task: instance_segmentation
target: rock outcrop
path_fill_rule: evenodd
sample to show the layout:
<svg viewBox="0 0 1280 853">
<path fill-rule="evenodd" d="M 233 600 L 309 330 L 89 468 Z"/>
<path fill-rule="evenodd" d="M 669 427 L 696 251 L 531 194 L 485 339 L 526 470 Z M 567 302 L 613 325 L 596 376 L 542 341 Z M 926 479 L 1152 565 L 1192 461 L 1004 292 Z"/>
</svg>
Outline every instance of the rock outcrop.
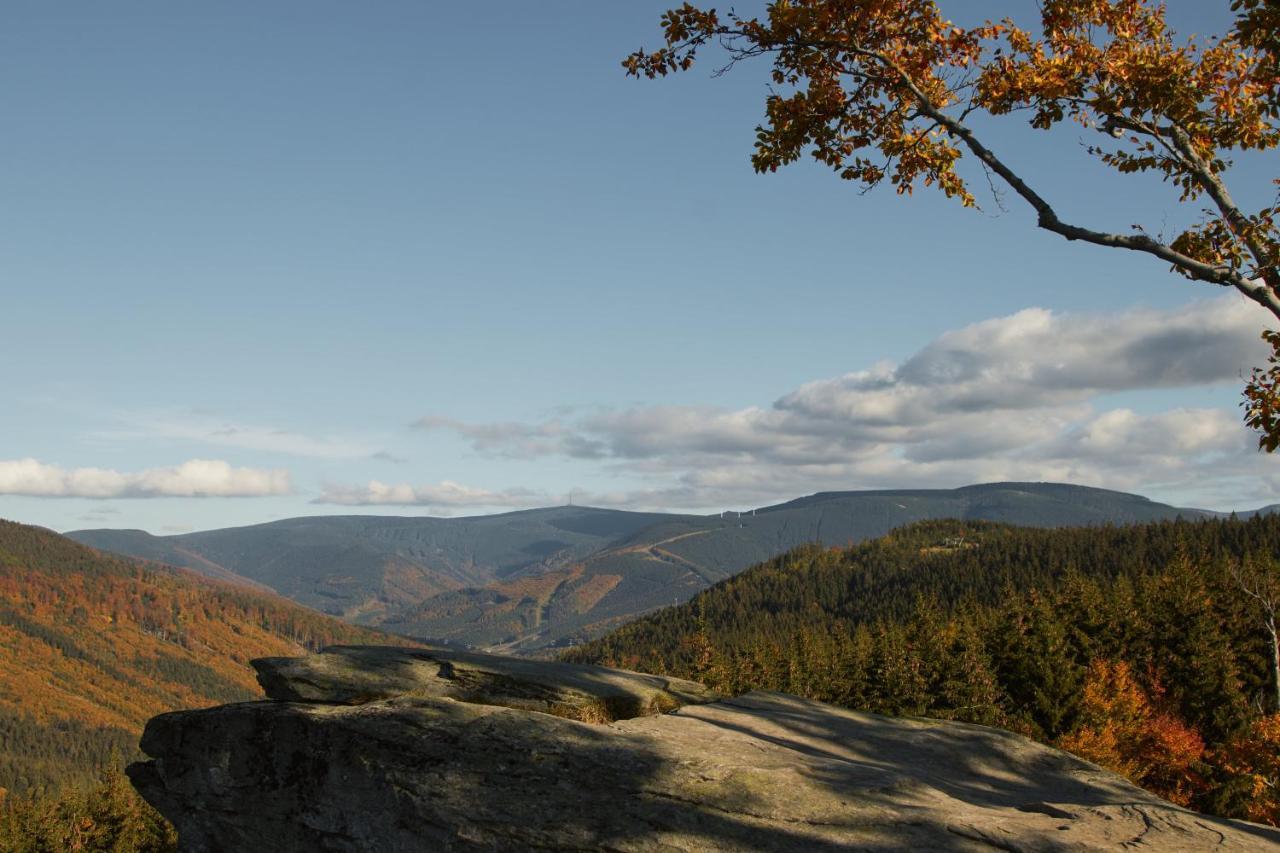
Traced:
<svg viewBox="0 0 1280 853">
<path fill-rule="evenodd" d="M 154 759 L 129 768 L 134 784 L 177 828 L 184 851 L 685 850 L 953 850 L 1060 851 L 1134 847 L 1153 850 L 1280 850 L 1280 830 L 1208 817 L 1178 808 L 1087 762 L 1000 730 L 959 723 L 871 716 L 781 694 L 757 693 L 726 700 L 691 682 L 592 667 L 508 659 L 453 651 L 340 647 L 307 658 L 258 660 L 260 679 L 272 700 L 162 715 L 148 723 L 141 748 Z"/>
</svg>

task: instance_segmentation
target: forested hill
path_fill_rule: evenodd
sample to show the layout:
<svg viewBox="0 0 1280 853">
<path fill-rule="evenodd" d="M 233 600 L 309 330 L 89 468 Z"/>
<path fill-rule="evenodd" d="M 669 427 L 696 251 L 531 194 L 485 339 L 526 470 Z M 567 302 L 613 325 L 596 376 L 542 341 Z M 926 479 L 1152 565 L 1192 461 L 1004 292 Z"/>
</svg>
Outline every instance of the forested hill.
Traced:
<svg viewBox="0 0 1280 853">
<path fill-rule="evenodd" d="M 486 585 L 450 591 L 387 614 L 377 624 L 400 633 L 521 653 L 567 645 L 575 640 L 593 638 L 644 613 L 685 600 L 718 581 L 805 543 L 846 545 L 882 535 L 910 522 L 943 518 L 976 519 L 1045 527 L 1127 523 L 1209 516 L 1200 510 L 1178 508 L 1131 494 L 1067 484 L 1007 482 L 938 490 L 890 490 L 822 493 L 743 513 L 730 512 L 709 516 L 666 516 L 641 526 L 590 555 L 559 568 L 505 576 Z"/>
<path fill-rule="evenodd" d="M 363 624 L 375 624 L 444 591 L 561 568 L 647 526 L 679 516 L 569 506 L 511 512 L 498 515 L 454 518 L 357 516 L 326 516 L 286 519 L 262 524 L 168 536 L 154 536 L 139 530 L 85 530 L 68 532 L 67 536 L 86 545 L 127 556 L 153 559 L 223 579 L 247 579 L 310 607 Z"/>
<path fill-rule="evenodd" d="M 132 755 L 143 723 L 156 713 L 247 699 L 261 694 L 248 661 L 259 656 L 289 655 L 333 643 L 387 643 L 387 635 L 348 625 L 278 597 L 162 566 L 106 555 L 44 529 L 0 520 L 0 787 L 14 793 L 83 779 L 115 749 Z"/>
<path fill-rule="evenodd" d="M 1040 738 L 1116 770 L 1167 798 L 1223 815 L 1280 823 L 1280 725 L 1263 610 L 1239 588 L 1233 569 L 1280 584 L 1280 516 L 1261 515 L 1245 520 L 1169 521 L 1121 527 L 1029 529 L 984 522 L 935 521 L 918 523 L 848 549 L 801 548 L 721 582 L 684 605 L 657 612 L 565 653 L 564 658 L 701 679 L 722 690 L 774 689 L 883 713 L 928 715 L 1002 726 Z"/>
<path fill-rule="evenodd" d="M 1036 529 L 982 522 L 926 521 L 900 528 L 889 534 L 846 549 L 803 546 L 718 583 L 681 606 L 667 608 L 634 621 L 596 641 L 582 644 L 565 655 L 569 659 L 657 671 L 686 666 L 693 656 L 691 639 L 700 631 L 725 648 L 782 641 L 798 630 L 840 623 L 859 624 L 900 620 L 915 612 L 922 596 L 948 610 L 964 602 L 997 603 L 1011 590 L 1048 589 L 1072 574 L 1102 579 L 1135 578 L 1156 572 L 1183 552 L 1196 555 L 1197 562 L 1216 562 L 1247 550 L 1280 555 L 1280 515 L 1264 515 L 1245 520 L 1169 521 L 1148 524 L 1084 528 Z"/>
</svg>

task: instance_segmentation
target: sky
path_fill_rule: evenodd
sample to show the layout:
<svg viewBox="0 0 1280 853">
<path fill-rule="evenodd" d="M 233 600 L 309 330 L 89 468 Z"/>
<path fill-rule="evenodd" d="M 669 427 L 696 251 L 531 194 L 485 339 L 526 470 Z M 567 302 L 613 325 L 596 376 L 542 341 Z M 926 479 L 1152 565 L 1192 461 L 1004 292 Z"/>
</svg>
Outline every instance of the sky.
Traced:
<svg viewBox="0 0 1280 853">
<path fill-rule="evenodd" d="M 1057 480 L 1121 489 L 1182 505 L 1235 510 L 1280 501 L 1280 459 L 1261 455 L 1239 419 L 1241 376 L 1261 360 L 1266 314 L 1223 289 L 1183 281 L 1152 259 L 1068 242 L 1036 229 L 1029 211 L 978 188 L 982 211 L 966 211 L 928 190 L 902 199 L 885 187 L 866 194 L 810 163 L 756 176 L 748 160 L 767 91 L 766 67 L 745 65 L 717 77 L 713 60 L 661 82 L 626 79 L 618 63 L 632 49 L 656 45 L 662 2 L 343 3 L 326 0 L 205 3 L 2 0 L 0 25 L 0 517 L 56 528 L 129 527 L 167 534 L 316 514 L 464 515 L 567 502 L 705 512 L 762 506 L 821 490 L 944 487 L 1003 480 Z M 1194 217 L 1157 178 L 1111 175 L 1085 156 L 1083 131 L 1037 134 L 1016 118 L 981 123 L 995 147 L 1072 221 L 1114 230 L 1172 231 Z M 1170 0 L 1170 17 L 1181 34 L 1219 32 L 1230 22 L 1227 0 Z M 1227 178 L 1244 205 L 1263 206 L 1275 171 L 1275 153 L 1240 159 Z M 1034 23 L 1030 0 L 943 2 L 960 24 L 1003 15 Z"/>
</svg>

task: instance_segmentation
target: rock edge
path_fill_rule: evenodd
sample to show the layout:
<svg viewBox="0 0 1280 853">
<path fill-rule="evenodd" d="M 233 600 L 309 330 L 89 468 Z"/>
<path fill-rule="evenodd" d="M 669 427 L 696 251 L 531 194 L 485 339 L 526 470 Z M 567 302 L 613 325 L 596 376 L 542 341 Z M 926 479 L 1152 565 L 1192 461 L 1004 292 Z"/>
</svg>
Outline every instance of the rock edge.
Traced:
<svg viewBox="0 0 1280 853">
<path fill-rule="evenodd" d="M 693 851 L 959 850 L 1054 851 L 1135 848 L 1155 850 L 1280 850 L 1280 830 L 1205 817 L 1170 804 L 1085 761 L 1002 730 L 951 722 L 863 714 L 781 694 L 757 693 L 726 700 L 695 683 L 612 670 L 438 650 L 337 647 L 307 658 L 255 661 L 271 700 L 160 715 L 147 725 L 141 748 L 154 759 L 128 768 L 133 784 L 177 827 L 183 851 L 489 851 L 530 850 Z"/>
</svg>

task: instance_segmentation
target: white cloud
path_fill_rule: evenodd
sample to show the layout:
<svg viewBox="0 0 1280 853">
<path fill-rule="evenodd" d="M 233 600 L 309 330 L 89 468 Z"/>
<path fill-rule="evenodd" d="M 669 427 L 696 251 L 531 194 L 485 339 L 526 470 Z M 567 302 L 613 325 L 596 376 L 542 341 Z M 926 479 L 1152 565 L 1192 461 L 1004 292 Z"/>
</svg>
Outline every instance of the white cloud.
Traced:
<svg viewBox="0 0 1280 853">
<path fill-rule="evenodd" d="M 445 418 L 424 418 L 418 426 L 454 431 L 480 453 L 517 457 L 558 456 L 605 459 L 614 471 L 653 482 L 652 488 L 602 498 L 627 505 L 697 508 L 748 504 L 821 489 L 936 487 L 995 480 L 1061 480 L 1126 489 L 1216 491 L 1228 484 L 1243 501 L 1280 496 L 1280 459 L 1261 456 L 1236 410 L 1182 409 L 1150 415 L 1123 409 L 1097 410 L 1097 397 L 1119 392 L 1241 384 L 1243 375 L 1265 359 L 1264 312 L 1232 294 L 1171 310 L 1142 309 L 1110 314 L 1056 314 L 1038 307 L 945 333 L 900 364 L 885 364 L 805 384 L 768 405 L 737 408 L 659 405 L 602 412 L 569 422 L 468 424 Z"/>
<path fill-rule="evenodd" d="M 458 508 L 529 507 L 549 504 L 553 499 L 546 494 L 525 489 L 513 489 L 494 491 L 471 487 L 447 480 L 435 485 L 386 484 L 372 479 L 366 486 L 327 486 L 312 503 L 354 506 L 426 506 L 445 511 Z"/>
<path fill-rule="evenodd" d="M 15 460 L 0 460 L 0 494 L 43 497 L 121 498 L 186 497 L 252 497 L 289 494 L 292 490 L 288 471 L 232 467 L 226 461 L 194 459 L 173 467 L 147 469 L 136 473 L 124 473 L 110 469 L 94 468 L 67 469 L 28 458 Z"/>
<path fill-rule="evenodd" d="M 1266 356 L 1260 337 L 1265 314 L 1238 296 L 1230 295 L 1169 311 L 1143 309 L 1108 315 L 1057 315 L 1038 307 L 945 333 L 899 366 L 885 366 L 806 384 L 774 404 L 779 410 L 817 417 L 835 417 L 868 423 L 914 424 L 940 413 L 1032 409 L 1081 401 L 1101 393 L 1140 389 L 1187 387 L 1234 381 Z"/>
</svg>

